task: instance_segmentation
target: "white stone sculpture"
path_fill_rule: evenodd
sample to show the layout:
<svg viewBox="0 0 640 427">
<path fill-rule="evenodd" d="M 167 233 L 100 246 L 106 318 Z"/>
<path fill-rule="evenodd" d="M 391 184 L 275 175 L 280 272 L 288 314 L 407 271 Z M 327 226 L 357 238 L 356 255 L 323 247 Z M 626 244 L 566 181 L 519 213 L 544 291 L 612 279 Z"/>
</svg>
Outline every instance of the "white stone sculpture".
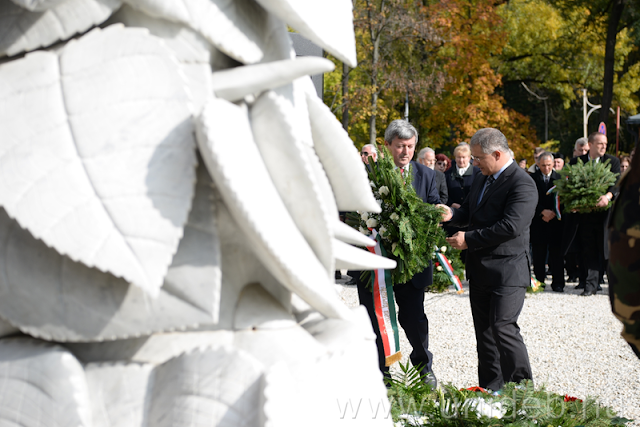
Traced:
<svg viewBox="0 0 640 427">
<path fill-rule="evenodd" d="M 296 58 L 287 33 L 287 24 L 350 65 L 356 66 L 351 1 L 232 0 L 0 0 L 0 426 L 196 426 L 391 425 L 371 327 L 364 309 L 347 309 L 336 292 L 333 277 L 335 268 L 393 268 L 396 263 L 351 245 L 368 246 L 372 241 L 338 221 L 338 211 L 378 211 L 356 148 L 331 112 L 316 95 L 308 75 L 329 71 L 334 65 L 322 58 Z"/>
</svg>

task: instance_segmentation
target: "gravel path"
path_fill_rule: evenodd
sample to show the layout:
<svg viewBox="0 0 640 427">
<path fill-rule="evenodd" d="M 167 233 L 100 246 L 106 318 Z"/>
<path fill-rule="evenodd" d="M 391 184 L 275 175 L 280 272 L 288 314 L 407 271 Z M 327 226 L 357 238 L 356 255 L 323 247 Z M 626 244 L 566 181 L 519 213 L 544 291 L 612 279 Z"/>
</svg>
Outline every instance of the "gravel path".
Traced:
<svg viewBox="0 0 640 427">
<path fill-rule="evenodd" d="M 603 285 L 603 291 L 592 297 L 580 297 L 572 284 L 568 283 L 563 294 L 552 292 L 549 285 L 543 293 L 527 295 L 519 323 L 529 354 L 535 381 L 539 385 L 544 384 L 548 390 L 581 398 L 591 396 L 596 398 L 603 404 L 611 407 L 620 415 L 635 421 L 629 425 L 640 426 L 640 361 L 620 336 L 621 324 L 611 313 L 608 296 L 608 287 Z M 425 293 L 425 308 L 430 324 L 430 349 L 434 356 L 433 369 L 440 383 L 453 383 L 457 388 L 477 386 L 477 361 L 476 346 L 467 288 L 464 293 L 459 295 L 452 291 L 441 294 Z M 348 306 L 358 305 L 357 288 L 345 284 L 349 277 L 343 274 L 343 279 L 337 280 L 339 293 Z M 411 348 L 401 328 L 402 363 L 406 364 Z"/>
</svg>

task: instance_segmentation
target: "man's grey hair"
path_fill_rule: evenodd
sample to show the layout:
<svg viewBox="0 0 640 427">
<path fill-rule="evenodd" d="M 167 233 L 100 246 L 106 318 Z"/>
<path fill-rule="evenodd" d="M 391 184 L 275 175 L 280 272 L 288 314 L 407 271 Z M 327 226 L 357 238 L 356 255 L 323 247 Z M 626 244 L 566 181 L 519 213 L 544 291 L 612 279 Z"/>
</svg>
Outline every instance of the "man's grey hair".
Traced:
<svg viewBox="0 0 640 427">
<path fill-rule="evenodd" d="M 574 146 L 574 149 L 577 149 L 582 147 L 587 144 L 588 144 L 588 142 L 587 138 L 583 137 L 581 137 L 577 139 Z"/>
<path fill-rule="evenodd" d="M 390 144 L 395 138 L 403 139 L 409 139 L 415 136 L 415 142 L 417 145 L 418 139 L 418 133 L 415 127 L 408 122 L 404 120 L 399 119 L 391 122 L 387 128 L 385 132 L 384 138 L 386 142 Z"/>
<path fill-rule="evenodd" d="M 424 158 L 427 153 L 433 153 L 435 157 L 435 152 L 432 148 L 426 147 L 422 149 L 421 149 L 418 154 L 418 159 Z"/>
<path fill-rule="evenodd" d="M 515 159 L 515 152 L 514 154 L 513 150 L 509 149 L 509 153 L 512 159 Z"/>
<path fill-rule="evenodd" d="M 553 161 L 555 157 L 554 157 L 553 153 L 545 151 L 541 154 L 540 154 L 538 158 L 538 162 L 540 162 L 545 158 L 549 158 Z"/>
<path fill-rule="evenodd" d="M 361 153 L 366 147 L 370 147 L 372 148 L 372 152 L 377 153 L 378 153 L 377 147 L 373 144 L 365 144 L 362 148 Z"/>
<path fill-rule="evenodd" d="M 497 129 L 493 128 L 484 128 L 477 131 L 470 140 L 470 146 L 480 146 L 482 152 L 488 154 L 497 151 L 508 154 L 510 150 L 505 135 Z"/>
</svg>

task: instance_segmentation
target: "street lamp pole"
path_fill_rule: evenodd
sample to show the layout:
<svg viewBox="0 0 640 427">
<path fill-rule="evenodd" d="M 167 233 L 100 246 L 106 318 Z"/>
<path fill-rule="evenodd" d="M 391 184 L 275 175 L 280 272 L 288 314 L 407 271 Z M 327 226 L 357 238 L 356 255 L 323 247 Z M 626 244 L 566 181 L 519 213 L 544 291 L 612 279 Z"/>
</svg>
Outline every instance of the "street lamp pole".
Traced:
<svg viewBox="0 0 640 427">
<path fill-rule="evenodd" d="M 586 139 L 587 135 L 587 129 L 588 119 L 591 114 L 602 107 L 601 105 L 595 105 L 589 102 L 587 98 L 587 90 L 582 88 L 583 94 L 583 135 Z M 592 107 L 587 113 L 587 105 Z M 615 111 L 610 107 L 610 111 L 615 114 Z"/>
</svg>

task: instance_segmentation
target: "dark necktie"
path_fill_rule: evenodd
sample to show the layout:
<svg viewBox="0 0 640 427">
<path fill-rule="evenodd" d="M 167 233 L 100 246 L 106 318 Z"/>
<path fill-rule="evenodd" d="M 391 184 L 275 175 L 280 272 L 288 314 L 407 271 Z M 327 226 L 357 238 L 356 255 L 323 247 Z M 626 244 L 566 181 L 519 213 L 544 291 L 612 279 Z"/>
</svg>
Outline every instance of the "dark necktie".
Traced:
<svg viewBox="0 0 640 427">
<path fill-rule="evenodd" d="M 495 180 L 496 179 L 492 176 L 494 175 L 491 175 L 487 177 L 485 191 L 486 192 L 491 185 Z"/>
<path fill-rule="evenodd" d="M 479 204 L 486 194 L 488 190 L 491 185 L 495 180 L 495 179 L 492 174 L 491 176 L 488 176 L 485 182 L 485 184 L 483 192 L 481 193 L 477 203 Z"/>
<path fill-rule="evenodd" d="M 544 177 L 544 180 L 545 184 L 548 184 L 549 180 L 549 178 L 546 174 Z"/>
</svg>

